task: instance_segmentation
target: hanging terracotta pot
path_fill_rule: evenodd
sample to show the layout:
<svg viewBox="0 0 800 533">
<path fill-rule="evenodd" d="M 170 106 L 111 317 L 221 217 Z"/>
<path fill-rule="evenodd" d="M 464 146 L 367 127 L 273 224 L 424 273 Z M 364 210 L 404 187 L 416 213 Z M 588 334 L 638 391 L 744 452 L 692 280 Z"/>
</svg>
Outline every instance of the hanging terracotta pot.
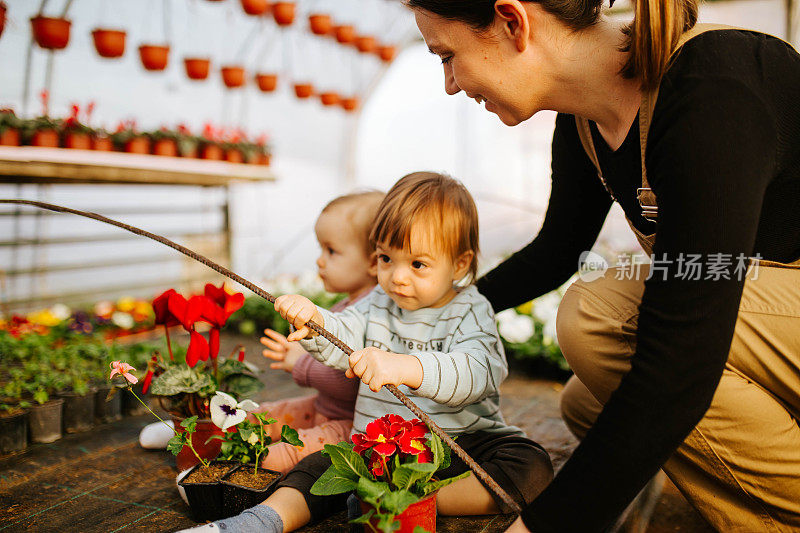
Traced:
<svg viewBox="0 0 800 533">
<path fill-rule="evenodd" d="M 330 34 L 333 29 L 333 23 L 330 15 L 321 13 L 317 13 L 309 15 L 309 25 L 312 32 L 316 35 L 320 35 L 322 36 Z"/>
<path fill-rule="evenodd" d="M 139 48 L 140 59 L 145 69 L 151 71 L 161 71 L 165 69 L 168 63 L 168 60 L 170 48 L 168 45 L 141 45 Z"/>
<path fill-rule="evenodd" d="M 13 128 L 7 127 L 0 134 L 0 145 L 5 146 L 20 146 L 20 133 L 17 128 Z"/>
<path fill-rule="evenodd" d="M 262 15 L 268 10 L 269 6 L 269 2 L 266 0 L 241 0 L 241 4 L 243 9 L 246 14 L 256 16 Z"/>
<path fill-rule="evenodd" d="M 352 112 L 358 109 L 360 103 L 358 97 L 347 97 L 341 99 L 340 104 L 345 111 Z"/>
<path fill-rule="evenodd" d="M 225 151 L 225 161 L 233 163 L 244 163 L 244 157 L 242 153 L 239 149 L 235 148 L 231 148 Z"/>
<path fill-rule="evenodd" d="M 192 80 L 204 80 L 208 78 L 210 70 L 210 59 L 206 58 L 184 58 L 184 64 L 187 77 Z"/>
<path fill-rule="evenodd" d="M 59 147 L 59 137 L 58 132 L 54 129 L 40 129 L 35 132 L 31 140 L 31 146 L 56 148 Z"/>
<path fill-rule="evenodd" d="M 396 47 L 392 45 L 382 45 L 377 47 L 377 54 L 381 60 L 388 63 L 393 61 L 396 55 Z"/>
<path fill-rule="evenodd" d="M 224 159 L 225 155 L 221 147 L 216 144 L 207 143 L 209 144 L 204 144 L 200 152 L 200 158 L 208 160 L 215 160 L 219 161 Z"/>
<path fill-rule="evenodd" d="M 64 49 L 69 44 L 71 21 L 66 19 L 46 17 L 40 15 L 31 18 L 32 31 L 34 39 L 41 48 L 53 50 Z"/>
<path fill-rule="evenodd" d="M 297 98 L 304 99 L 311 97 L 313 94 L 313 85 L 309 83 L 295 83 L 294 88 Z"/>
<path fill-rule="evenodd" d="M 323 92 L 319 95 L 321 102 L 324 106 L 333 106 L 339 104 L 340 100 L 340 96 L 336 92 L 329 91 Z"/>
<path fill-rule="evenodd" d="M 371 53 L 375 51 L 377 47 L 377 42 L 375 37 L 364 35 L 362 35 L 355 38 L 355 45 L 359 52 L 364 53 Z"/>
<path fill-rule="evenodd" d="M 150 154 L 150 142 L 148 138 L 144 136 L 139 136 L 131 139 L 125 144 L 125 152 L 129 153 L 142 154 Z"/>
<path fill-rule="evenodd" d="M 275 2 L 272 6 L 272 12 L 275 22 L 280 26 L 289 26 L 294 22 L 295 16 L 295 8 L 296 6 L 294 2 L 286 2 L 282 1 L 280 2 Z"/>
<path fill-rule="evenodd" d="M 335 36 L 337 41 L 342 44 L 351 44 L 355 41 L 356 35 L 354 26 L 350 25 L 339 25 L 334 27 Z"/>
<path fill-rule="evenodd" d="M 64 148 L 87 150 L 91 150 L 91 138 L 88 133 L 72 131 L 70 132 L 66 132 L 64 136 L 64 140 L 63 144 Z"/>
<path fill-rule="evenodd" d="M 6 20 L 6 15 L 7 7 L 5 3 L 5 2 L 0 1 L 0 36 L 2 35 L 4 28 Z"/>
<path fill-rule="evenodd" d="M 152 153 L 159 156 L 176 157 L 178 156 L 178 151 L 177 144 L 174 139 L 163 138 L 158 140 L 153 143 L 153 149 Z"/>
<path fill-rule="evenodd" d="M 238 66 L 222 66 L 221 71 L 223 81 L 226 87 L 231 88 L 237 88 L 242 87 L 245 83 L 245 71 L 244 67 Z"/>
<path fill-rule="evenodd" d="M 259 88 L 263 92 L 271 92 L 275 90 L 277 86 L 277 80 L 278 78 L 276 74 L 258 73 L 255 75 L 255 79 Z"/>
<path fill-rule="evenodd" d="M 125 48 L 126 32 L 122 30 L 96 28 L 92 31 L 92 35 L 95 47 L 100 56 L 106 58 L 117 58 L 124 55 Z"/>
<path fill-rule="evenodd" d="M 251 159 L 248 163 L 258 165 L 269 166 L 270 164 L 271 157 L 269 154 L 261 153 L 256 153 Z"/>
<path fill-rule="evenodd" d="M 95 136 L 92 140 L 92 149 L 96 151 L 113 151 L 114 149 L 113 142 L 111 138 L 107 136 Z"/>
</svg>

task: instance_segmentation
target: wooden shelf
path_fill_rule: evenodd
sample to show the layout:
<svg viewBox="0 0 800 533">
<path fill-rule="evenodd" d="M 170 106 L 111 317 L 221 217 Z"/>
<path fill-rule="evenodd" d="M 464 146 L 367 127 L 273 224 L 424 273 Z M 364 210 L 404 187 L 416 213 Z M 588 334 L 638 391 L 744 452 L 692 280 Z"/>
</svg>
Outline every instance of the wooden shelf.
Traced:
<svg viewBox="0 0 800 533">
<path fill-rule="evenodd" d="M 124 184 L 224 186 L 236 182 L 266 182 L 275 180 L 271 169 L 265 166 L 160 156 L 54 148 L 0 146 L 0 183 L 74 184 L 89 183 Z"/>
</svg>

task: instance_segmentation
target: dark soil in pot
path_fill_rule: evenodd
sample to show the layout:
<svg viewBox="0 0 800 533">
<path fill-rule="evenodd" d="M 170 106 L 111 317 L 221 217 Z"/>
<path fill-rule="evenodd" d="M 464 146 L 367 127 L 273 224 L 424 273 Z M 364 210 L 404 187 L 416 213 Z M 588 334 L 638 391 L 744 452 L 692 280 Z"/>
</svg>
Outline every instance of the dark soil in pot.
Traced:
<svg viewBox="0 0 800 533">
<path fill-rule="evenodd" d="M 49 443 L 57 440 L 62 437 L 62 416 L 64 400 L 60 397 L 49 401 L 41 405 L 36 405 L 31 408 L 29 414 L 29 424 L 31 441 L 35 443 Z"/>
<path fill-rule="evenodd" d="M 225 476 L 222 482 L 223 500 L 223 508 L 227 516 L 233 516 L 264 501 L 274 490 L 282 475 L 281 473 L 259 467 L 258 474 L 254 476 L 255 465 L 242 465 Z"/>
<path fill-rule="evenodd" d="M 63 425 L 65 433 L 72 433 L 88 431 L 94 426 L 95 396 L 95 391 L 93 389 L 83 395 L 79 395 L 71 392 L 58 394 L 64 399 L 63 414 Z"/>
<path fill-rule="evenodd" d="M 122 393 L 125 391 L 117 390 L 109 400 L 108 396 L 113 387 L 107 386 L 99 387 L 95 396 L 95 421 L 98 423 L 106 423 L 122 419 Z"/>
<path fill-rule="evenodd" d="M 28 412 L 24 410 L 17 411 L 12 414 L 4 414 L 0 415 L 0 454 L 7 454 L 22 451 L 27 448 L 28 440 Z"/>
<path fill-rule="evenodd" d="M 221 480 L 232 468 L 236 468 L 240 463 L 225 461 L 213 461 L 207 470 L 200 464 L 195 465 L 187 475 L 178 483 L 184 490 L 195 520 L 200 521 L 211 521 L 231 516 L 223 512 L 223 501 Z"/>
</svg>

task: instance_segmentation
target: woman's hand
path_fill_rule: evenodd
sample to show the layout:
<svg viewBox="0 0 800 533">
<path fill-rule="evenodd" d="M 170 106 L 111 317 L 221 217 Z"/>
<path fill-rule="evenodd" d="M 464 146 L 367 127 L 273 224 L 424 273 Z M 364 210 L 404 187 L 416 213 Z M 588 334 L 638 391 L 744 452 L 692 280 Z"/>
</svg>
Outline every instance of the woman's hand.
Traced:
<svg viewBox="0 0 800 533">
<path fill-rule="evenodd" d="M 504 531 L 507 533 L 531 533 L 529 529 L 524 524 L 521 517 L 518 517 L 509 527 L 509 528 Z"/>
<path fill-rule="evenodd" d="M 270 364 L 270 368 L 275 369 L 280 369 L 285 371 L 291 373 L 298 359 L 303 356 L 306 352 L 298 343 L 293 342 L 289 342 L 285 336 L 271 329 L 265 329 L 263 333 L 267 336 L 260 338 L 260 342 L 268 348 L 262 351 L 262 355 L 268 358 L 272 359 L 276 362 Z"/>
<path fill-rule="evenodd" d="M 422 365 L 416 357 L 408 355 L 390 353 L 374 347 L 368 347 L 361 350 L 354 351 L 349 358 L 350 367 L 346 372 L 346 376 L 351 378 L 357 376 L 375 393 L 385 384 L 399 385 L 403 384 L 415 389 L 421 385 L 423 374 Z"/>
<path fill-rule="evenodd" d="M 297 329 L 287 337 L 287 341 L 297 341 L 317 334 L 305 325 L 311 320 L 320 326 L 324 327 L 324 320 L 316 305 L 307 298 L 300 295 L 284 295 L 277 298 L 274 305 L 277 312 Z"/>
</svg>

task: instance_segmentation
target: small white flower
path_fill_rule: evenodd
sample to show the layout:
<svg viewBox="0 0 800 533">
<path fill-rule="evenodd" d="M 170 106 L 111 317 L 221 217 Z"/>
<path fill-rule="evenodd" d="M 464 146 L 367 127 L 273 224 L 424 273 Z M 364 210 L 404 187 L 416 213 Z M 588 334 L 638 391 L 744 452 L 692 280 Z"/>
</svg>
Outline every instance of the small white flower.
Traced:
<svg viewBox="0 0 800 533">
<path fill-rule="evenodd" d="M 526 342 L 534 333 L 534 324 L 533 320 L 530 316 L 518 314 L 514 309 L 508 309 L 497 314 L 496 317 L 498 324 L 498 330 L 501 336 L 511 343 L 519 343 Z"/>
<path fill-rule="evenodd" d="M 248 444 L 254 445 L 258 443 L 260 438 L 258 436 L 254 431 L 247 440 Z"/>
<path fill-rule="evenodd" d="M 532 314 L 536 319 L 545 324 L 555 319 L 562 297 L 559 293 L 554 291 L 536 299 L 533 303 Z"/>
<path fill-rule="evenodd" d="M 112 323 L 119 327 L 123 329 L 131 329 L 135 326 L 135 321 L 132 315 L 128 313 L 117 311 L 112 314 L 111 319 Z"/>
<path fill-rule="evenodd" d="M 54 305 L 50 309 L 50 311 L 53 315 L 55 317 L 61 321 L 65 320 L 71 316 L 71 312 L 70 308 L 63 304 L 59 303 Z"/>
<path fill-rule="evenodd" d="M 258 408 L 258 404 L 250 400 L 244 400 L 238 403 L 233 397 L 226 393 L 217 390 L 215 395 L 210 402 L 210 410 L 213 423 L 224 431 L 230 427 L 238 424 L 246 418 L 247 412 L 252 411 Z"/>
</svg>

